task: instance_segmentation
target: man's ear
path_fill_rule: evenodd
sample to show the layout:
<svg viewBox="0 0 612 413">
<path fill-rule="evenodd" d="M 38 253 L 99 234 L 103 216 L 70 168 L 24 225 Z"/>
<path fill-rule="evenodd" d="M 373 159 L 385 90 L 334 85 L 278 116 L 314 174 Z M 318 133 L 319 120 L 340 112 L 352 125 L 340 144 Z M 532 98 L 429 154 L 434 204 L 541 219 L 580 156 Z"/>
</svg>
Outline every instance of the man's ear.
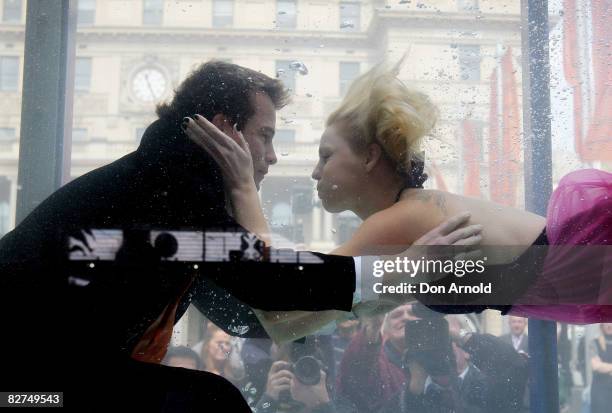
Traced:
<svg viewBox="0 0 612 413">
<path fill-rule="evenodd" d="M 229 136 L 232 136 L 233 130 L 233 125 L 230 120 L 227 116 L 221 113 L 217 113 L 213 118 L 211 122 L 212 123 L 219 129 L 223 132 Z"/>
<path fill-rule="evenodd" d="M 369 144 L 366 150 L 366 155 L 365 162 L 366 172 L 372 171 L 379 161 L 383 155 L 382 148 L 377 143 Z"/>
</svg>

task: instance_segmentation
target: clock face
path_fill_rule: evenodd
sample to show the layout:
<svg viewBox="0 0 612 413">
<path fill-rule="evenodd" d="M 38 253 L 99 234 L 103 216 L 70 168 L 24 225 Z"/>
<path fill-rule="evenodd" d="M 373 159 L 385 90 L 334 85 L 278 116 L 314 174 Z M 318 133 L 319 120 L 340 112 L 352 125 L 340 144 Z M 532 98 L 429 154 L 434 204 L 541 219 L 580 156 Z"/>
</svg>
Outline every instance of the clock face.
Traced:
<svg viewBox="0 0 612 413">
<path fill-rule="evenodd" d="M 143 102 L 153 102 L 160 99 L 165 93 L 167 85 L 167 81 L 164 75 L 160 70 L 153 68 L 146 68 L 137 72 L 133 78 L 132 83 L 132 89 L 134 96 Z"/>
</svg>

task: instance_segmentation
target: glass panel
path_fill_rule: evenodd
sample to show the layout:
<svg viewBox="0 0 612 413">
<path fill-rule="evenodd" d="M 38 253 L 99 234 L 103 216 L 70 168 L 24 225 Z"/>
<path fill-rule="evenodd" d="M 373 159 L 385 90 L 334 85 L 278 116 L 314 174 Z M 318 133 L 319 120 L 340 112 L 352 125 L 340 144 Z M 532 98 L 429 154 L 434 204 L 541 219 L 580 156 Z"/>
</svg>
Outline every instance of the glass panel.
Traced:
<svg viewBox="0 0 612 413">
<path fill-rule="evenodd" d="M 295 28 L 297 21 L 297 0 L 277 0 L 276 5 L 276 25 L 278 28 L 287 29 Z"/>
<path fill-rule="evenodd" d="M 78 0 L 78 14 L 77 19 L 78 25 L 91 25 L 95 24 L 96 0 Z"/>
<path fill-rule="evenodd" d="M 22 0 L 4 0 L 3 10 L 2 21 L 6 23 L 20 23 L 22 14 Z"/>
<path fill-rule="evenodd" d="M 461 11 L 467 11 L 469 12 L 478 11 L 479 7 L 479 3 L 478 0 L 457 0 L 458 9 Z"/>
<path fill-rule="evenodd" d="M 0 114 L 0 176 L 0 237 L 14 227 L 17 187 L 17 161 L 19 150 L 20 118 L 21 110 L 21 92 L 22 74 L 24 20 L 22 16 L 25 12 L 25 2 L 12 0 L 5 0 L 2 5 L 2 18 L 0 22 L 2 50 L 0 54 Z"/>
<path fill-rule="evenodd" d="M 19 74 L 19 57 L 9 56 L 2 56 L 0 59 L 0 90 L 5 91 L 17 91 L 18 86 Z"/>
<path fill-rule="evenodd" d="M 358 31 L 362 28 L 360 26 L 361 22 L 360 20 L 361 16 L 361 5 L 358 3 L 340 2 L 340 29 L 346 31 Z"/>
<path fill-rule="evenodd" d="M 77 58 L 75 61 L 75 91 L 80 92 L 88 92 L 90 88 L 91 80 L 91 58 Z"/>
<path fill-rule="evenodd" d="M 346 92 L 352 81 L 359 75 L 360 71 L 360 62 L 340 62 L 339 66 L 340 70 L 339 87 L 340 96 L 343 96 Z"/>
<path fill-rule="evenodd" d="M 480 46 L 462 45 L 457 45 L 458 57 L 458 61 L 460 68 L 460 76 L 461 80 L 470 81 L 480 80 Z"/>
<path fill-rule="evenodd" d="M 237 64 L 278 79 L 292 92 L 292 102 L 276 112 L 275 134 L 257 135 L 256 139 L 273 144 L 275 150 L 265 154 L 268 169 L 258 194 L 270 229 L 296 249 L 328 253 L 360 239 L 353 236 L 372 215 L 401 210 L 371 243 L 405 247 L 446 217 L 464 210 L 472 211 L 472 222 L 484 225 L 492 245 L 530 244 L 541 231 L 522 232 L 544 223 L 543 218 L 524 213 L 524 197 L 523 64 L 528 54 L 521 49 L 520 2 L 474 1 L 418 2 L 414 1 L 340 2 L 271 0 L 228 2 L 98 0 L 80 3 L 80 23 L 95 24 L 77 32 L 71 175 L 76 178 L 133 152 L 147 135 L 146 128 L 158 119 L 156 108 L 172 99 L 192 72 L 211 59 Z M 468 404 L 467 411 L 525 411 L 527 381 L 526 336 L 517 332 L 526 320 L 501 316 L 496 310 L 427 323 L 414 322 L 430 315 L 411 303 L 382 309 L 378 314 L 346 314 L 329 325 L 313 327 L 303 344 L 279 345 L 267 339 L 245 338 L 240 325 L 232 324 L 236 338 L 222 332 L 192 305 L 175 327 L 165 364 L 210 371 L 230 379 L 254 409 L 290 409 L 313 401 L 298 392 L 265 390 L 273 362 L 283 361 L 294 376 L 310 365 L 313 378 L 326 376 L 326 385 L 313 388 L 306 373 L 299 385 L 330 399 L 338 410 L 399 412 L 404 401 L 421 401 L 424 393 L 430 402 Z M 570 171 L 586 166 L 610 170 L 608 82 L 609 30 L 600 1 L 551 1 L 551 83 L 554 182 Z M 21 98 L 19 93 L 24 27 L 6 24 L 0 31 L 0 176 L 0 235 L 13 227 L 18 153 Z M 598 328 L 567 325 L 559 334 L 560 402 L 572 412 L 579 412 L 592 379 L 593 344 Z M 409 92 L 403 98 L 404 88 L 424 92 L 440 111 L 435 127 L 410 147 L 413 154 L 424 152 L 427 178 L 423 187 L 400 192 L 412 180 L 410 159 L 402 155 L 411 133 L 390 134 L 397 148 L 375 133 L 387 113 L 395 131 L 422 125 L 431 113 L 425 100 Z M 367 97 L 358 107 L 374 109 L 342 121 L 376 119 L 368 128 L 327 121 L 355 79 L 384 60 L 393 65 L 403 59 L 396 73 L 362 86 L 357 97 Z M 318 153 L 322 141 L 337 143 L 336 154 Z M 316 164 L 329 162 L 325 177 L 316 177 Z M 383 170 L 366 169 L 375 155 Z M 395 86 L 378 96 L 369 94 L 388 84 Z M 196 96 L 203 105 L 210 103 L 209 96 Z M 326 189 L 344 199 L 337 204 Z M 215 307 L 230 315 L 235 308 Z M 424 110 L 418 119 L 405 115 Z"/>
<path fill-rule="evenodd" d="M 233 16 L 234 0 L 213 0 L 213 27 L 224 27 L 231 26 L 233 22 Z"/>
<path fill-rule="evenodd" d="M 276 75 L 290 91 L 295 92 L 296 84 L 296 74 L 293 68 L 293 62 L 285 60 L 277 60 L 276 63 Z"/>
<path fill-rule="evenodd" d="M 143 0 L 143 25 L 162 25 L 163 11 L 164 0 Z"/>
</svg>

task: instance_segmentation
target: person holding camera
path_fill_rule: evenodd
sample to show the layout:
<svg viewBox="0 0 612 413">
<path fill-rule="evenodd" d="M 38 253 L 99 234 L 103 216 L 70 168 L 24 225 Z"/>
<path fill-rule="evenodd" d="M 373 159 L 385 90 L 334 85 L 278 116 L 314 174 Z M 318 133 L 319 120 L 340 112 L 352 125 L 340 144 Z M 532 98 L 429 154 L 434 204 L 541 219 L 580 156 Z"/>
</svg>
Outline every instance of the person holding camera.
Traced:
<svg viewBox="0 0 612 413">
<path fill-rule="evenodd" d="M 327 375 L 319 360 L 310 354 L 299 358 L 294 364 L 281 360 L 274 362 L 271 367 L 269 372 L 265 391 L 254 410 L 261 413 L 293 412 L 306 413 L 351 413 L 357 411 L 345 401 L 337 402 L 331 399 L 327 384 Z"/>
<path fill-rule="evenodd" d="M 480 334 L 472 331 L 463 319 L 456 317 L 451 318 L 450 325 L 444 318 L 433 315 L 427 310 L 418 305 L 414 308 L 414 314 L 423 318 L 406 322 L 405 331 L 406 339 L 404 361 L 404 373 L 406 377 L 406 384 L 400 393 L 383 406 L 379 413 L 424 413 L 474 413 L 495 411 L 499 413 L 515 413 L 525 411 L 523 402 L 528 376 L 528 366 L 526 357 L 516 352 L 510 344 L 488 334 Z M 463 350 L 469 358 L 469 362 L 457 360 L 457 350 Z"/>
<path fill-rule="evenodd" d="M 512 344 L 505 342 L 498 337 L 488 334 L 483 334 L 472 332 L 461 317 L 455 317 L 456 322 L 451 323 L 449 332 L 452 340 L 462 349 L 469 354 L 471 362 L 483 373 L 486 379 L 486 385 L 483 390 L 482 402 L 485 411 L 495 411 L 499 413 L 509 413 L 526 412 L 526 407 L 524 402 L 529 373 L 528 368 L 528 356 L 516 352 Z"/>
</svg>

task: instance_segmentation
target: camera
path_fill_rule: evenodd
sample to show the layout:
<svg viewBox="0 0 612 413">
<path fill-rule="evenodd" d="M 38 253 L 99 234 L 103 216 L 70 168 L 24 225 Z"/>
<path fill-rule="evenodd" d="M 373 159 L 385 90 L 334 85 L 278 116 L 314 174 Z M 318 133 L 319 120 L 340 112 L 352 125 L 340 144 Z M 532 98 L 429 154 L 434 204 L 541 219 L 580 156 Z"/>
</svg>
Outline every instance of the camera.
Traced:
<svg viewBox="0 0 612 413">
<path fill-rule="evenodd" d="M 434 317 L 436 316 L 423 319 L 407 321 L 405 325 L 405 337 L 406 349 L 404 357 L 404 365 L 411 361 L 417 362 L 431 376 L 445 376 L 452 375 L 455 371 L 456 364 L 450 336 L 448 322 L 442 317 Z"/>
<path fill-rule="evenodd" d="M 300 383 L 311 386 L 318 384 L 321 379 L 321 370 L 326 368 L 322 360 L 321 352 L 316 342 L 308 340 L 302 343 L 295 342 L 290 344 L 288 349 L 290 365 L 289 369 Z M 280 392 L 279 400 L 290 405 L 295 402 L 288 391 Z"/>
<path fill-rule="evenodd" d="M 305 385 L 314 385 L 318 384 L 321 378 L 321 373 L 322 363 L 318 359 L 311 355 L 305 355 L 298 358 L 298 360 L 291 365 L 291 370 L 300 382 Z"/>
</svg>

